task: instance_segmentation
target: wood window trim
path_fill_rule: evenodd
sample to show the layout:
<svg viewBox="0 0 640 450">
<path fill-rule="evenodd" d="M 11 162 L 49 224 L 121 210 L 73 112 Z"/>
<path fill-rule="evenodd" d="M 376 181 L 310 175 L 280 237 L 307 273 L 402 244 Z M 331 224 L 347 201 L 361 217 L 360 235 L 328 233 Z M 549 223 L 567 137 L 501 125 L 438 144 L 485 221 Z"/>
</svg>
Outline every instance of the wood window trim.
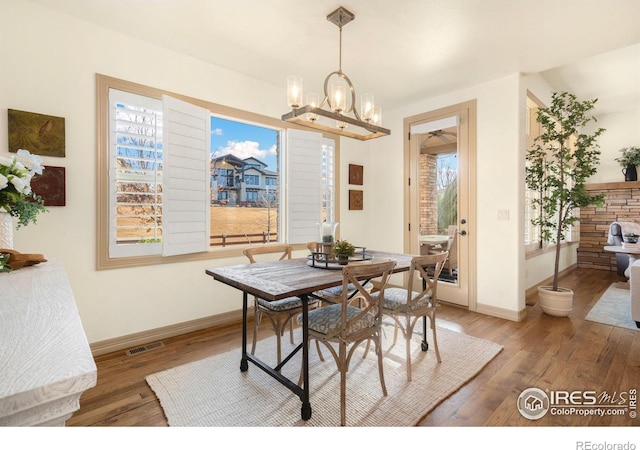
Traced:
<svg viewBox="0 0 640 450">
<path fill-rule="evenodd" d="M 115 89 L 159 99 L 166 95 L 206 108 L 218 115 L 285 130 L 292 128 L 306 130 L 303 127 L 283 122 L 278 119 L 190 97 L 173 92 L 155 88 L 105 75 L 96 73 L 96 196 L 96 270 L 137 267 L 149 265 L 166 264 L 243 256 L 243 251 L 247 246 L 238 245 L 231 248 L 221 248 L 211 249 L 207 252 L 170 256 L 159 255 L 123 257 L 114 258 L 109 256 L 109 139 L 108 123 L 109 119 L 109 89 Z M 339 152 L 340 140 L 338 135 L 322 132 L 323 136 L 334 140 L 335 188 L 339 193 Z M 336 195 L 335 215 L 339 218 L 339 196 Z M 293 245 L 294 250 L 301 250 L 306 248 L 305 244 Z"/>
</svg>

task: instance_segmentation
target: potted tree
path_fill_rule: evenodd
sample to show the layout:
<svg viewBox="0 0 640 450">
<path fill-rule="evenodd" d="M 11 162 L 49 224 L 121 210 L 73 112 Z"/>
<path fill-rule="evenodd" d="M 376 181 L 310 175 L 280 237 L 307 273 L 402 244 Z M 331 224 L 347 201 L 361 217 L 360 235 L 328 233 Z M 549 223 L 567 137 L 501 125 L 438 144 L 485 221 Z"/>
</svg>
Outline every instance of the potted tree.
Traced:
<svg viewBox="0 0 640 450">
<path fill-rule="evenodd" d="M 339 264 L 343 265 L 347 264 L 350 257 L 354 256 L 356 250 L 355 246 L 346 240 L 337 240 L 333 247 L 333 252 L 336 256 L 338 260 Z"/>
<path fill-rule="evenodd" d="M 598 99 L 578 101 L 575 95 L 567 92 L 552 93 L 552 101 L 549 107 L 539 109 L 537 121 L 540 125 L 541 133 L 527 152 L 526 184 L 529 189 L 538 192 L 538 196 L 531 201 L 537 213 L 532 220 L 532 224 L 539 227 L 542 240 L 555 243 L 555 260 L 552 286 L 542 286 L 538 288 L 540 306 L 545 313 L 556 316 L 567 316 L 572 308 L 573 292 L 569 289 L 559 287 L 558 283 L 561 243 L 572 224 L 579 221 L 579 217 L 574 215 L 575 209 L 592 205 L 602 205 L 605 194 L 590 195 L 585 186 L 586 180 L 596 173 L 600 155 L 600 150 L 595 140 L 606 130 L 600 127 L 589 134 L 583 131 L 588 123 L 597 119 L 589 114 Z"/>
<path fill-rule="evenodd" d="M 625 181 L 637 181 L 637 171 L 636 166 L 640 165 L 640 147 L 632 147 L 624 147 L 619 151 L 623 154 L 615 160 L 623 167 L 622 172 L 625 176 Z"/>
</svg>

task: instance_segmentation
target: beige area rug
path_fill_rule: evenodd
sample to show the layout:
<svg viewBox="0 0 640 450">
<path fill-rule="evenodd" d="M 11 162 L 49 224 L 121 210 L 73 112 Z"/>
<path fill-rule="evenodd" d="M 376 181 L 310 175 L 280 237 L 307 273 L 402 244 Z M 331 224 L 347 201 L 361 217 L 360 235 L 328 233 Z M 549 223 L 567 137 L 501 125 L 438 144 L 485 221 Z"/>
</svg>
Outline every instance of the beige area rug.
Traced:
<svg viewBox="0 0 640 450">
<path fill-rule="evenodd" d="M 326 361 L 320 361 L 313 344 L 310 354 L 310 375 L 312 418 L 305 422 L 300 417 L 301 403 L 299 398 L 256 366 L 250 363 L 248 372 L 240 373 L 240 350 L 211 357 L 148 376 L 146 380 L 158 397 L 170 426 L 340 426 L 339 377 L 335 363 L 327 349 L 322 350 Z M 438 328 L 438 339 L 442 360 L 441 365 L 436 362 L 431 339 L 429 352 L 420 352 L 419 335 L 415 340 L 413 348 L 413 382 L 407 382 L 404 361 L 404 341 L 399 337 L 397 345 L 391 347 L 389 342 L 385 342 L 385 367 L 384 372 L 388 395 L 383 397 L 378 376 L 377 361 L 372 350 L 364 360 L 359 348 L 353 358 L 347 377 L 347 426 L 411 426 L 417 424 L 427 413 L 480 372 L 502 349 L 500 345 L 442 328 Z M 275 355 L 275 338 L 259 341 L 255 354 L 264 361 L 270 361 L 269 355 Z M 298 380 L 301 357 L 297 354 L 282 371 L 291 379 Z M 386 326 L 385 335 L 392 337 L 394 328 Z M 289 346 L 289 339 L 282 340 Z"/>
<path fill-rule="evenodd" d="M 617 287 L 618 283 L 612 283 L 604 293 L 588 314 L 586 320 L 635 330 L 639 330 L 635 322 L 631 317 L 630 304 L 630 290 L 627 288 L 621 288 Z"/>
</svg>

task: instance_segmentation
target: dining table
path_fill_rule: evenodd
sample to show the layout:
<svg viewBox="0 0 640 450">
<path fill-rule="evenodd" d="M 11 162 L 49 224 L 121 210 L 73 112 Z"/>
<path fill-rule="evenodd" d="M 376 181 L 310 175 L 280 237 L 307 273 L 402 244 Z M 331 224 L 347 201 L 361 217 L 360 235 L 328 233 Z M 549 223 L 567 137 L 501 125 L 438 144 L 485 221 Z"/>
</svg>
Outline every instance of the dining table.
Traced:
<svg viewBox="0 0 640 450">
<path fill-rule="evenodd" d="M 242 341 L 240 371 L 245 372 L 249 369 L 249 361 L 285 386 L 301 399 L 301 417 L 304 421 L 311 419 L 312 413 L 310 401 L 308 327 L 309 300 L 322 299 L 313 293 L 329 288 L 341 285 L 343 280 L 341 266 L 337 264 L 320 264 L 311 255 L 307 257 L 219 267 L 207 269 L 204 271 L 215 280 L 242 291 Z M 275 301 L 294 296 L 302 298 L 302 342 L 298 345 L 277 365 L 273 367 L 254 355 L 247 352 L 248 310 L 248 300 L 250 294 L 268 301 Z M 392 259 L 397 261 L 393 273 L 409 271 L 414 255 L 379 251 L 371 251 L 363 249 L 361 254 L 367 258 L 359 258 L 356 254 L 355 261 L 364 259 L 374 262 Z M 300 350 L 302 354 L 302 386 L 283 375 L 281 370 Z"/>
</svg>

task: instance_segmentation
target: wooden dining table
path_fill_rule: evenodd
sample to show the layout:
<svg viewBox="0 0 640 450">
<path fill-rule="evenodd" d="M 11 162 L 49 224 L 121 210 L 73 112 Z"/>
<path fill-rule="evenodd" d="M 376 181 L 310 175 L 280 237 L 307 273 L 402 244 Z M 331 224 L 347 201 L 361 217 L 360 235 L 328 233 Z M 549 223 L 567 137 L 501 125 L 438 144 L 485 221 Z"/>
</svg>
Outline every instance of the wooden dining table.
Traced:
<svg viewBox="0 0 640 450">
<path fill-rule="evenodd" d="M 250 362 L 259 367 L 299 397 L 302 403 L 301 410 L 301 419 L 306 420 L 311 419 L 312 411 L 310 401 L 308 327 L 308 300 L 317 298 L 314 293 L 320 290 L 341 285 L 343 279 L 341 270 L 334 266 L 329 268 L 311 264 L 310 258 L 297 258 L 285 260 L 228 266 L 206 269 L 205 273 L 215 280 L 235 288 L 242 292 L 242 343 L 240 369 L 243 373 L 248 370 Z M 269 301 L 275 301 L 289 297 L 296 296 L 302 299 L 302 342 L 276 366 L 272 367 L 254 355 L 247 352 L 247 340 L 248 298 L 250 294 Z M 367 250 L 366 254 L 371 257 L 370 262 L 392 259 L 397 261 L 393 273 L 408 271 L 414 255 Z M 302 387 L 282 374 L 281 370 L 300 350 L 302 354 Z"/>
</svg>

